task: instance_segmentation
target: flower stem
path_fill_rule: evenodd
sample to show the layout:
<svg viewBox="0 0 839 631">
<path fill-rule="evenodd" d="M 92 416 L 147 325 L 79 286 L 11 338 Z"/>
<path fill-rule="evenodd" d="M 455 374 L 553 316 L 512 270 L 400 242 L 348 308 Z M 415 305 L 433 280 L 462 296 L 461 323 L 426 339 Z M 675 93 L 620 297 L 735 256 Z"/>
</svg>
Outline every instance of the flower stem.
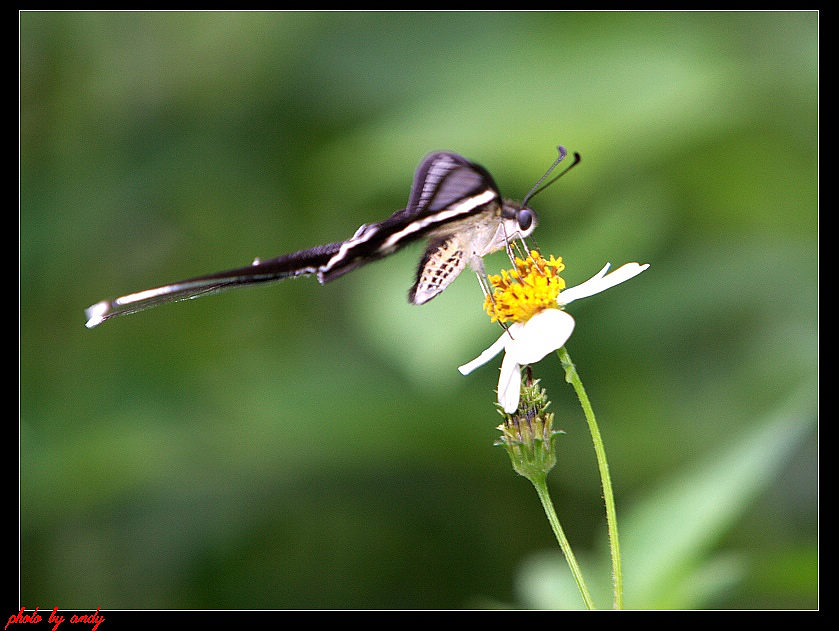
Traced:
<svg viewBox="0 0 839 631">
<path fill-rule="evenodd" d="M 544 474 L 537 476 L 528 477 L 536 490 L 554 534 L 577 584 L 587 609 L 591 610 L 595 609 L 594 603 L 583 577 L 575 556 L 560 524 L 548 491 L 546 481 L 546 476 Z"/>
<path fill-rule="evenodd" d="M 564 345 L 557 352 L 561 363 L 565 370 L 567 382 L 573 386 L 583 409 L 593 441 L 600 473 L 606 512 L 611 555 L 614 593 L 614 609 L 623 609 L 623 584 L 616 514 L 614 498 L 605 450 L 592 407 L 575 367 Z"/>
</svg>

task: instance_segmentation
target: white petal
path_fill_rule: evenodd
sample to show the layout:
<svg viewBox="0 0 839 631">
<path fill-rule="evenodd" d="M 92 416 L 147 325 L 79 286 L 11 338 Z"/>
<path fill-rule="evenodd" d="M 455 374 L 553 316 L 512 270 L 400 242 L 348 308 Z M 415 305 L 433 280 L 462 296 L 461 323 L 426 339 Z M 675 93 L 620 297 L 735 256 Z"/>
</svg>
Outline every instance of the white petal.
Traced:
<svg viewBox="0 0 839 631">
<path fill-rule="evenodd" d="M 608 263 L 593 277 L 577 286 L 565 290 L 560 293 L 557 299 L 558 305 L 565 305 L 577 299 L 587 297 L 603 291 L 632 278 L 648 268 L 649 264 L 641 265 L 633 262 L 624 265 L 610 273 L 606 274 L 610 266 Z"/>
<path fill-rule="evenodd" d="M 505 332 L 494 344 L 484 351 L 475 359 L 459 367 L 458 369 L 463 375 L 467 375 L 480 366 L 488 362 L 504 349 L 505 344 L 507 340 L 508 334 Z"/>
<path fill-rule="evenodd" d="M 513 360 L 510 354 L 506 354 L 502 363 L 498 386 L 498 402 L 506 413 L 511 414 L 517 410 L 519 404 L 521 381 L 521 366 Z"/>
<path fill-rule="evenodd" d="M 575 325 L 574 318 L 566 312 L 558 309 L 545 309 L 532 317 L 517 333 L 513 333 L 513 339 L 507 341 L 506 348 L 506 357 L 512 357 L 519 364 L 530 364 L 538 362 L 548 354 L 563 346 L 570 337 Z"/>
</svg>

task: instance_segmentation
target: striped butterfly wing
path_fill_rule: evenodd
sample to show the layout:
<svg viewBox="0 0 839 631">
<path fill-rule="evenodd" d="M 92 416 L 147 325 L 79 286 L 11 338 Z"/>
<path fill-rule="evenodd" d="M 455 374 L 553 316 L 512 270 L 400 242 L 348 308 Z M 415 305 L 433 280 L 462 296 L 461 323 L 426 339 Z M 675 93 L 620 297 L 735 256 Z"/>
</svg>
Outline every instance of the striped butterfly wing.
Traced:
<svg viewBox="0 0 839 631">
<path fill-rule="evenodd" d="M 441 239 L 469 229 L 469 223 L 478 216 L 496 212 L 500 207 L 500 196 L 491 175 L 483 168 L 454 153 L 438 152 L 427 156 L 417 168 L 407 206 L 381 222 L 364 226 L 353 238 L 346 241 L 340 249 L 320 271 L 318 275 L 321 282 L 328 282 L 364 264 L 384 257 L 419 239 L 433 237 L 435 245 L 439 247 Z"/>
</svg>

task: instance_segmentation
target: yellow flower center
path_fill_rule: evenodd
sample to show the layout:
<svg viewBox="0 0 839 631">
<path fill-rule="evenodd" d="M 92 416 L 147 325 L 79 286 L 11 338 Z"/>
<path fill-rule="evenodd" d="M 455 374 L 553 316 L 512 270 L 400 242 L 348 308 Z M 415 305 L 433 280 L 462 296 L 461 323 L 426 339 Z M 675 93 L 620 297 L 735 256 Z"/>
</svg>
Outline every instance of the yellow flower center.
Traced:
<svg viewBox="0 0 839 631">
<path fill-rule="evenodd" d="M 538 312 L 548 308 L 557 308 L 557 296 L 565 287 L 565 281 L 558 275 L 564 268 L 561 257 L 556 260 L 552 254 L 549 260 L 545 260 L 537 251 L 533 250 L 525 261 L 516 257 L 514 270 L 502 270 L 501 275 L 488 276 L 494 290 L 492 295 L 485 298 L 484 307 L 493 321 L 505 322 L 510 321 L 525 322 Z"/>
</svg>

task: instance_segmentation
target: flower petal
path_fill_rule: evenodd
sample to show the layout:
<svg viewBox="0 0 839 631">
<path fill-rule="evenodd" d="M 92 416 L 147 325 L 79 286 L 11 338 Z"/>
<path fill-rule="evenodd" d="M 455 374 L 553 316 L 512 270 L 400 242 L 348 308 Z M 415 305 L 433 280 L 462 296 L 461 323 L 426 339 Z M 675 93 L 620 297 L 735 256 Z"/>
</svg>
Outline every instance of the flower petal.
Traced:
<svg viewBox="0 0 839 631">
<path fill-rule="evenodd" d="M 500 404 L 506 413 L 511 414 L 517 410 L 519 404 L 521 383 L 521 365 L 516 362 L 509 354 L 505 354 L 502 364 L 499 378 L 497 394 L 498 403 Z"/>
<path fill-rule="evenodd" d="M 488 362 L 504 349 L 507 339 L 507 335 L 506 331 L 494 344 L 484 351 L 475 359 L 459 367 L 458 369 L 463 375 L 467 375 L 480 366 Z"/>
<path fill-rule="evenodd" d="M 519 364 L 530 364 L 538 362 L 548 354 L 563 346 L 570 337 L 575 325 L 574 318 L 566 312 L 558 309 L 545 309 L 532 317 L 518 332 L 513 334 L 513 339 L 507 340 L 505 361 L 510 356 Z"/>
<path fill-rule="evenodd" d="M 561 292 L 557 298 L 557 304 L 566 305 L 574 300 L 594 295 L 632 278 L 648 268 L 649 264 L 641 265 L 633 262 L 625 264 L 607 275 L 610 264 L 606 264 L 600 272 L 588 280 L 574 287 L 569 288 Z"/>
</svg>

